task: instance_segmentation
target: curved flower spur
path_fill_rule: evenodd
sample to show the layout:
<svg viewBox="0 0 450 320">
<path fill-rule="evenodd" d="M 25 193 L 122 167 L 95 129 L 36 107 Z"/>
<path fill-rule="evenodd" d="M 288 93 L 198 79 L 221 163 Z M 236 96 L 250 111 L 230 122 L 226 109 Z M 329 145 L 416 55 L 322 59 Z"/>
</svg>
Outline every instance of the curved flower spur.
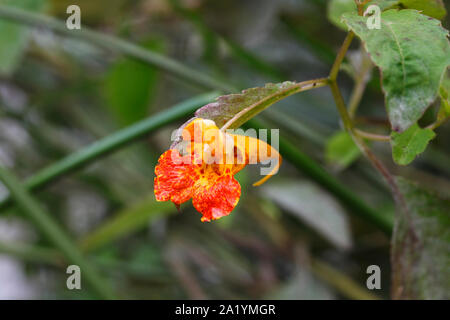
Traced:
<svg viewBox="0 0 450 320">
<path fill-rule="evenodd" d="M 240 184 L 235 180 L 234 175 L 241 170 L 248 164 L 263 163 L 270 161 L 276 161 L 270 173 L 252 185 L 257 186 L 261 185 L 277 172 L 281 164 L 281 157 L 277 150 L 262 140 L 247 136 L 221 131 L 216 125 L 214 121 L 200 118 L 195 118 L 179 129 L 178 133 L 179 139 L 172 147 L 161 155 L 155 168 L 154 190 L 157 201 L 172 201 L 177 207 L 192 198 L 194 207 L 203 215 L 200 221 L 209 221 L 218 219 L 231 213 L 238 202 L 241 194 Z"/>
</svg>

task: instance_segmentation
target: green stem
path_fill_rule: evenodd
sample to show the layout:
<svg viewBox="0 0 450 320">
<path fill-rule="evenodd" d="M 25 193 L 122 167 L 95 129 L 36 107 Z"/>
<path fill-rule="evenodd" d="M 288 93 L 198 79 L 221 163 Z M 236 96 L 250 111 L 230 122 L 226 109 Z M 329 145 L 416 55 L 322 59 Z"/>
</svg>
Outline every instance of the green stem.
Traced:
<svg viewBox="0 0 450 320">
<path fill-rule="evenodd" d="M 381 161 L 376 156 L 356 132 L 339 89 L 335 80 L 330 85 L 336 105 L 344 123 L 345 128 L 349 133 L 355 143 L 377 171 L 382 175 L 392 192 L 395 201 L 405 214 L 408 220 L 411 221 L 409 211 L 402 193 L 401 193 L 393 176 Z M 363 131 L 359 131 L 360 135 Z"/>
<path fill-rule="evenodd" d="M 363 138 L 374 141 L 390 142 L 390 136 L 380 135 L 367 132 L 355 128 L 354 131 L 355 134 L 360 137 Z"/>
<path fill-rule="evenodd" d="M 332 81 L 329 85 L 339 113 L 344 125 L 344 128 L 351 133 L 353 130 L 354 125 L 353 124 L 347 110 L 345 103 L 338 87 L 336 81 Z"/>
<path fill-rule="evenodd" d="M 82 272 L 83 277 L 100 296 L 107 299 L 113 299 L 114 295 L 112 291 L 104 280 L 100 276 L 97 272 L 85 259 L 77 247 L 61 228 L 41 206 L 28 193 L 13 174 L 0 165 L 0 179 L 9 190 L 12 197 L 25 215 L 29 217 L 45 236 L 66 256 L 67 260 L 74 264 L 79 266 Z"/>
<path fill-rule="evenodd" d="M 363 139 L 355 133 L 355 128 L 339 88 L 337 84 L 337 73 L 333 73 L 339 71 L 339 67 L 344 58 L 354 34 L 350 31 L 341 47 L 329 77 L 329 83 L 337 108 L 339 112 L 345 128 L 361 151 L 370 162 L 375 169 L 382 175 L 392 192 L 395 201 L 405 214 L 406 218 L 410 223 L 410 214 L 403 195 L 400 191 L 394 178 L 389 171 L 366 144 Z"/>
<path fill-rule="evenodd" d="M 347 35 L 340 49 L 333 65 L 330 72 L 329 79 L 332 82 L 336 81 L 339 70 L 342 63 L 345 57 L 347 51 L 354 37 L 354 34 L 351 30 Z"/>
<path fill-rule="evenodd" d="M 393 222 L 390 216 L 379 213 L 375 210 L 367 205 L 360 197 L 349 190 L 321 167 L 315 161 L 305 154 L 299 151 L 297 147 L 285 138 L 280 137 L 279 142 L 280 153 L 298 169 L 317 182 L 333 194 L 344 204 L 348 207 L 353 214 L 360 217 L 376 226 L 390 236 L 393 226 Z M 254 119 L 253 119 L 246 123 L 245 127 L 250 127 L 257 130 L 266 128 Z"/>
<path fill-rule="evenodd" d="M 272 65 L 261 59 L 254 54 L 238 44 L 208 27 L 203 18 L 199 13 L 194 10 L 184 7 L 179 0 L 169 0 L 169 2 L 174 11 L 179 13 L 193 24 L 197 28 L 199 33 L 205 35 L 206 38 L 210 38 L 214 41 L 224 43 L 229 49 L 232 55 L 250 68 L 277 80 L 282 81 L 287 78 L 277 67 Z"/>
<path fill-rule="evenodd" d="M 218 91 L 200 95 L 182 102 L 172 107 L 153 116 L 121 130 L 95 142 L 77 152 L 71 154 L 59 161 L 43 169 L 26 180 L 24 185 L 27 190 L 31 191 L 44 186 L 62 176 L 90 163 L 98 158 L 116 150 L 168 124 L 188 116 L 193 113 L 196 109 L 210 102 L 219 95 Z M 0 210 L 11 204 L 11 198 L 9 197 L 0 202 Z"/>
<path fill-rule="evenodd" d="M 4 18 L 16 22 L 36 27 L 45 27 L 66 35 L 84 40 L 109 50 L 130 56 L 155 66 L 171 74 L 206 88 L 222 90 L 228 92 L 235 91 L 235 88 L 227 83 L 220 81 L 186 66 L 174 60 L 118 38 L 94 31 L 84 26 L 79 30 L 69 30 L 64 22 L 62 22 L 52 17 L 27 11 L 4 5 L 0 5 L 0 18 Z"/>
</svg>

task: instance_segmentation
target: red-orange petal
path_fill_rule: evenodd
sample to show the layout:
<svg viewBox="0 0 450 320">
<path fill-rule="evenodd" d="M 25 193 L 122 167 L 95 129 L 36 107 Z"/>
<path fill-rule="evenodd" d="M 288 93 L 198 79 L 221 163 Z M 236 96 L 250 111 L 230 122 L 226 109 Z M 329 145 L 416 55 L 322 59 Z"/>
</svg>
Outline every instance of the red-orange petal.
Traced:
<svg viewBox="0 0 450 320">
<path fill-rule="evenodd" d="M 157 201 L 166 201 L 170 200 L 178 205 L 189 200 L 192 196 L 193 188 L 196 178 L 195 166 L 187 162 L 185 158 L 181 156 L 177 150 L 171 149 L 161 155 L 158 161 L 158 165 L 155 167 L 154 192 Z"/>
<path fill-rule="evenodd" d="M 204 221 L 209 221 L 218 219 L 231 213 L 238 202 L 241 194 L 241 188 L 239 183 L 230 175 L 218 176 L 216 175 L 209 180 L 200 179 L 196 184 L 194 188 L 193 201 L 193 205 L 203 216 L 201 220 Z"/>
</svg>

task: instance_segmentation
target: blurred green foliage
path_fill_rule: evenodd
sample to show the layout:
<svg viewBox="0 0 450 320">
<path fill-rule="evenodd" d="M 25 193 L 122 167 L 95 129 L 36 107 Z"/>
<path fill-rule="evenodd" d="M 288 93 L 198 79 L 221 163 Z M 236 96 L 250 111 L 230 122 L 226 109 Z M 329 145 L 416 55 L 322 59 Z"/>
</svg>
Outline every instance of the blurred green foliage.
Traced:
<svg viewBox="0 0 450 320">
<path fill-rule="evenodd" d="M 149 113 L 152 101 L 156 94 L 158 84 L 160 79 L 158 70 L 155 68 L 129 58 L 125 58 L 118 61 L 112 66 L 105 80 L 105 86 L 106 106 L 110 107 L 112 112 L 120 124 L 128 125 L 146 117 Z M 145 48 L 164 54 L 164 41 L 158 39 L 147 41 L 144 45 Z"/>
<path fill-rule="evenodd" d="M 29 28 L 13 23 L 2 20 L 0 23 L 0 74 L 9 75 L 18 65 L 28 41 L 30 32 Z M 0 4 L 8 5 L 27 10 L 40 12 L 46 4 L 46 0 L 25 0 L 21 1 L 5 0 L 1 0 Z"/>
</svg>

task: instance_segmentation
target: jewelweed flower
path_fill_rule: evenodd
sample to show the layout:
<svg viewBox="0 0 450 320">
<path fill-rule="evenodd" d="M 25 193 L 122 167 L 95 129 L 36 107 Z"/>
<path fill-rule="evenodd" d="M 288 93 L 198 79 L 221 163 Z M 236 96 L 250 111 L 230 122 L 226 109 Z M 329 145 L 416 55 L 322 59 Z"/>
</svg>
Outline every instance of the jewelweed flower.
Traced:
<svg viewBox="0 0 450 320">
<path fill-rule="evenodd" d="M 276 149 L 263 141 L 252 137 L 221 131 L 212 120 L 196 118 L 182 128 L 179 142 L 161 155 L 155 168 L 154 190 L 157 201 L 172 201 L 177 207 L 192 198 L 194 207 L 202 214 L 201 221 L 209 221 L 218 219 L 231 213 L 239 201 L 241 193 L 240 185 L 233 176 L 248 164 L 265 162 L 275 160 L 276 162 L 269 174 L 254 184 L 254 186 L 259 186 L 276 173 L 281 163 L 281 157 Z"/>
</svg>

